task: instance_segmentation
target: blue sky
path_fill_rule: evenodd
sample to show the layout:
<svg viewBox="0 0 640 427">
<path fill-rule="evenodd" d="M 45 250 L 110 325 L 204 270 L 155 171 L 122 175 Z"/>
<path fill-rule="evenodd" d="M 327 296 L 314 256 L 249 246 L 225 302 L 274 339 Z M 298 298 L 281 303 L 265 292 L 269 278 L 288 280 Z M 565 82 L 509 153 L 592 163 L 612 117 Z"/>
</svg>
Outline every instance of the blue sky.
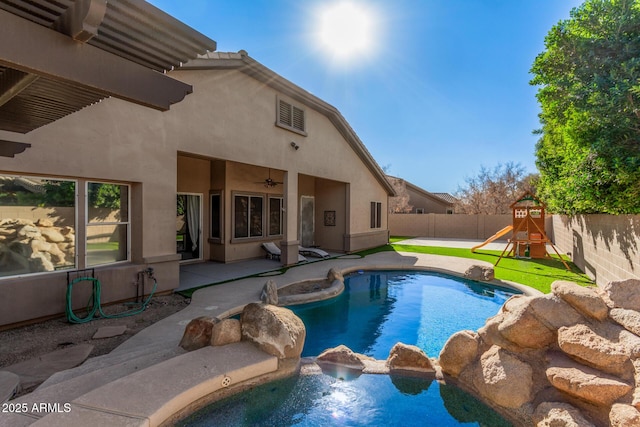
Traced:
<svg viewBox="0 0 640 427">
<path fill-rule="evenodd" d="M 190 0 L 186 2 L 171 0 L 150 0 L 153 4 L 218 42 L 218 51 L 233 52 L 244 49 L 257 61 L 339 109 L 379 164 L 392 175 L 401 177 L 431 192 L 456 192 L 468 177 L 475 177 L 482 166 L 489 168 L 509 162 L 520 163 L 529 172 L 536 172 L 534 151 L 537 137 L 531 132 L 539 127 L 536 88 L 529 85 L 530 69 L 535 57 L 544 50 L 544 37 L 555 23 L 569 17 L 570 10 L 583 2 L 574 0 L 351 0 L 364 6 L 374 18 L 373 50 L 352 54 L 352 61 L 336 62 L 331 52 L 318 41 L 317 32 L 321 13 L 337 1 L 297 0 Z"/>
</svg>

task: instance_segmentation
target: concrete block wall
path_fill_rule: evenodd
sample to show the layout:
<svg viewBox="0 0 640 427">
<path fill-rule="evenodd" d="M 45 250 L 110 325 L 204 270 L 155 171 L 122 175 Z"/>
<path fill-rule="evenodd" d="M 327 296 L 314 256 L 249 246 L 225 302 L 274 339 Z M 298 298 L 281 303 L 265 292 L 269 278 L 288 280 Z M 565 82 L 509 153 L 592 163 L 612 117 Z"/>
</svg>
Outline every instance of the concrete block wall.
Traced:
<svg viewBox="0 0 640 427">
<path fill-rule="evenodd" d="M 439 214 L 389 214 L 389 228 L 391 236 L 411 236 L 418 237 L 469 239 L 486 239 L 512 222 L 512 215 L 461 215 Z M 509 237 L 505 235 L 504 240 Z"/>
<path fill-rule="evenodd" d="M 640 280 L 640 215 L 580 215 L 574 216 L 552 215 L 552 239 L 561 252 L 569 254 L 574 263 L 600 286 L 604 286 L 611 281 L 623 280 L 632 278 Z"/>
</svg>

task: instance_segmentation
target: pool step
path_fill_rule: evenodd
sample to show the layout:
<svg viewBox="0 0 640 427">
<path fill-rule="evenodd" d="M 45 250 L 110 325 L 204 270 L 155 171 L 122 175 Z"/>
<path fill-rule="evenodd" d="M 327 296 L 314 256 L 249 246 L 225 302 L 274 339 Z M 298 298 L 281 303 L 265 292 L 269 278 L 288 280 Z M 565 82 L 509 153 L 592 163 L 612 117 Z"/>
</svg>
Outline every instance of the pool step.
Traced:
<svg viewBox="0 0 640 427">
<path fill-rule="evenodd" d="M 117 379 L 84 394 L 70 402 L 70 412 L 55 413 L 49 414 L 32 425 L 50 427 L 76 425 L 108 426 L 115 425 L 148 426 L 158 426 L 169 417 L 199 399 L 217 390 L 266 374 L 274 372 L 278 369 L 278 361 L 276 357 L 268 355 L 249 342 L 241 342 L 218 347 L 207 347 L 181 355 Z"/>
</svg>

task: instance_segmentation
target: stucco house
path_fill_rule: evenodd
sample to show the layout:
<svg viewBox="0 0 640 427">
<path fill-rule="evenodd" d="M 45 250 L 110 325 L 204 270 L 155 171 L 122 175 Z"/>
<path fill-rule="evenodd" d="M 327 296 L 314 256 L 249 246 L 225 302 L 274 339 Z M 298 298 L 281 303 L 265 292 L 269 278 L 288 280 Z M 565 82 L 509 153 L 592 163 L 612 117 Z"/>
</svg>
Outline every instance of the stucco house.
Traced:
<svg viewBox="0 0 640 427">
<path fill-rule="evenodd" d="M 436 193 L 430 192 L 416 185 L 401 178 L 387 175 L 387 180 L 395 187 L 397 195 L 390 198 L 390 206 L 397 206 L 395 213 L 410 213 L 425 214 L 429 213 L 446 214 L 453 214 L 456 200 L 455 197 L 447 193 Z"/>
<path fill-rule="evenodd" d="M 63 313 L 69 274 L 92 268 L 102 284 L 102 303 L 134 298 L 139 273 L 148 267 L 154 268 L 160 293 L 178 287 L 180 262 L 231 262 L 264 256 L 262 242 L 276 242 L 282 249 L 281 264 L 297 263 L 298 246 L 318 246 L 331 251 L 352 252 L 388 242 L 387 197 L 395 195 L 384 174 L 338 110 L 255 61 L 245 53 L 212 53 L 216 43 L 142 1 L 110 2 L 101 22 L 86 27 L 99 29 L 86 43 L 73 38 L 52 25 L 42 25 L 34 15 L 19 16 L 0 5 L 0 71 L 0 112 L 0 326 Z M 137 53 L 116 53 L 105 34 L 135 13 L 147 18 L 150 29 L 160 16 L 168 31 L 161 50 L 173 63 L 150 65 L 159 54 L 143 46 Z M 76 67 L 88 62 L 89 72 L 77 72 L 68 64 L 57 67 L 53 57 L 29 41 L 32 32 L 40 34 L 38 42 L 61 50 Z M 49 96 L 49 101 L 26 113 L 19 108 L 36 98 L 29 90 Z M 11 31 L 28 24 L 29 30 L 16 37 L 9 37 Z M 7 83 L 7 70 L 16 71 L 18 83 Z M 101 57 L 103 72 L 89 63 Z M 95 1 L 83 2 L 89 17 Z M 159 41 L 150 36 L 149 45 L 155 48 Z M 121 46 L 131 46 L 131 40 L 121 40 Z M 127 73 L 130 66 L 141 75 Z M 48 61 L 35 60 L 41 53 Z M 11 47 L 24 43 L 22 50 Z M 41 115 L 46 119 L 33 125 Z"/>
</svg>

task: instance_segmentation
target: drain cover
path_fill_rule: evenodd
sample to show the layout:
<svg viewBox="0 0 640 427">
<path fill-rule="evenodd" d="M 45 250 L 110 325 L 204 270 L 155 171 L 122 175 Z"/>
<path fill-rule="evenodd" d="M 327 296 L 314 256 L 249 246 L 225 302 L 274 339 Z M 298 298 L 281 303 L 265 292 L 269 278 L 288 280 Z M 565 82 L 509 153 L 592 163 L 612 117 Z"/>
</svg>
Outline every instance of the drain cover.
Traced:
<svg viewBox="0 0 640 427">
<path fill-rule="evenodd" d="M 231 383 L 231 378 L 227 376 L 225 376 L 222 380 L 221 384 L 223 388 L 224 387 L 228 387 Z"/>
</svg>

